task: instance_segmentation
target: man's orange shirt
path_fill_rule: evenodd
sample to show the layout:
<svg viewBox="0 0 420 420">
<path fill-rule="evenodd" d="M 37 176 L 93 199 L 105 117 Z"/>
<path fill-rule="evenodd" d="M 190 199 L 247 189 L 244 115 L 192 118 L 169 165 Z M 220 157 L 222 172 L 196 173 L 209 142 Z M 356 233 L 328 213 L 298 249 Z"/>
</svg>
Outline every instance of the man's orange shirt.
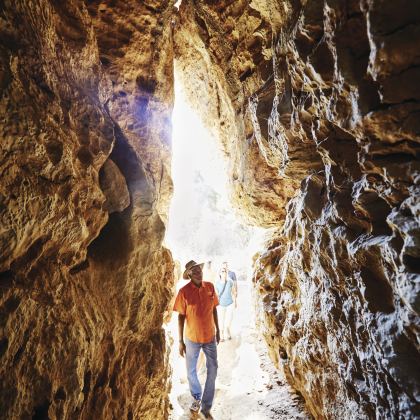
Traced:
<svg viewBox="0 0 420 420">
<path fill-rule="evenodd" d="M 180 289 L 176 298 L 174 306 L 174 310 L 186 316 L 186 328 L 185 333 L 187 338 L 191 341 L 198 343 L 207 343 L 213 341 L 215 334 L 215 326 L 213 316 L 213 308 L 219 304 L 218 298 L 212 283 L 202 281 L 201 287 L 197 287 L 191 280 L 188 284 Z"/>
</svg>

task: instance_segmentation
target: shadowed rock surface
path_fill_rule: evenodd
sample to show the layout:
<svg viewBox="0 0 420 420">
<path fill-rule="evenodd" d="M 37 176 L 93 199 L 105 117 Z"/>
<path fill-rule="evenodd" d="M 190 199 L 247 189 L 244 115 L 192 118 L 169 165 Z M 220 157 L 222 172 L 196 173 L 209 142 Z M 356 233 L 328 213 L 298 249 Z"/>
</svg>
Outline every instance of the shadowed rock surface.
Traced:
<svg viewBox="0 0 420 420">
<path fill-rule="evenodd" d="M 0 172 L 0 408 L 4 418 L 166 418 L 168 377 L 162 321 L 171 295 L 173 265 L 170 253 L 161 246 L 172 187 L 170 177 L 170 116 L 173 99 L 173 58 L 190 99 L 211 128 L 220 136 L 230 168 L 233 201 L 250 222 L 276 230 L 256 261 L 254 282 L 259 291 L 260 321 L 274 362 L 282 367 L 289 382 L 301 393 L 315 418 L 412 418 L 419 415 L 419 365 L 418 330 L 420 258 L 419 148 L 420 132 L 420 9 L 415 1 L 357 0 L 270 1 L 183 0 L 178 14 L 170 1 L 17 1 L 0 3 L 0 119 L 1 141 Z"/>
<path fill-rule="evenodd" d="M 172 104 L 172 54 L 169 19 L 172 8 L 169 4 L 122 2 L 109 9 L 100 2 L 67 1 L 5 1 L 0 6 L 1 119 L 0 200 L 0 302 L 1 306 L 0 353 L 0 418 L 164 418 L 168 409 L 167 394 L 168 379 L 162 318 L 171 294 L 173 265 L 169 251 L 163 248 L 164 221 L 172 184 L 168 176 L 170 127 L 169 120 Z"/>
</svg>

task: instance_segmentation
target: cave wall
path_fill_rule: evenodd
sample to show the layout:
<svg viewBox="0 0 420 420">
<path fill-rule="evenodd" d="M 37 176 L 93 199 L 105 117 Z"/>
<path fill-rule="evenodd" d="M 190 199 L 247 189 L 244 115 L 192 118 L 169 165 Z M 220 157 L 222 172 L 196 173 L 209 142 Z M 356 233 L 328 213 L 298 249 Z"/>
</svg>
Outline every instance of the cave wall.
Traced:
<svg viewBox="0 0 420 420">
<path fill-rule="evenodd" d="M 256 262 L 254 281 L 259 294 L 260 322 L 274 361 L 283 369 L 289 382 L 302 394 L 315 418 L 414 418 L 418 398 L 418 348 L 417 343 L 419 270 L 419 54 L 420 10 L 413 1 L 357 0 L 270 1 L 256 0 L 184 0 L 177 15 L 171 1 L 17 1 L 0 3 L 0 127 L 1 131 L 0 180 L 0 408 L 4 418 L 165 418 L 169 406 L 165 392 L 168 386 L 162 319 L 171 295 L 173 262 L 162 241 L 172 187 L 169 175 L 170 141 L 170 114 L 173 101 L 173 59 L 190 99 L 221 139 L 230 170 L 233 201 L 249 221 L 276 231 Z"/>
<path fill-rule="evenodd" d="M 419 414 L 419 356 L 418 339 L 420 230 L 419 196 L 420 84 L 419 72 L 420 10 L 416 2 L 405 0 L 393 2 L 382 0 L 355 1 L 324 0 L 271 2 L 267 1 L 219 1 L 183 0 L 176 25 L 175 42 L 176 67 L 191 101 L 222 140 L 222 145 L 229 160 L 233 201 L 251 222 L 276 230 L 256 261 L 254 280 L 258 295 L 260 322 L 274 361 L 283 369 L 288 380 L 304 397 L 315 418 L 412 418 Z"/>
<path fill-rule="evenodd" d="M 170 252 L 161 245 L 172 186 L 169 176 L 170 148 L 170 116 L 173 100 L 171 24 L 172 2 L 111 2 L 87 1 L 7 0 L 0 3 L 0 149 L 0 418 L 165 418 L 168 409 L 166 353 L 162 319 L 171 295 L 173 265 Z"/>
</svg>

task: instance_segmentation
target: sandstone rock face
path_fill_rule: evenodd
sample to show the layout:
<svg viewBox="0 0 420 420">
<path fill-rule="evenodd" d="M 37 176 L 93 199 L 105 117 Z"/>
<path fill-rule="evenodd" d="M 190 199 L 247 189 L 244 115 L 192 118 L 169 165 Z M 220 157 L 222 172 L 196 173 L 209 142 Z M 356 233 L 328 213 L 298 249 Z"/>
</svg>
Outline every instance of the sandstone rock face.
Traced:
<svg viewBox="0 0 420 420">
<path fill-rule="evenodd" d="M 191 99 L 222 137 L 226 155 L 231 161 L 232 189 L 235 201 L 251 221 L 278 229 L 257 261 L 254 281 L 260 293 L 261 321 L 274 360 L 282 366 L 290 383 L 302 393 L 315 418 L 410 418 L 418 415 L 419 385 L 419 356 L 418 339 L 420 234 L 419 229 L 419 73 L 420 9 L 411 1 L 388 2 L 384 0 L 283 2 L 251 1 L 184 1 L 181 6 L 175 39 L 177 65 Z M 203 92 L 210 98 L 203 102 Z"/>
<path fill-rule="evenodd" d="M 116 211 L 121 212 L 130 205 L 130 198 L 129 193 L 124 176 L 122 174 L 115 163 L 109 158 L 105 163 L 101 169 L 100 176 L 100 183 L 101 189 L 106 198 L 106 202 L 104 203 L 104 207 L 110 214 Z"/>
<path fill-rule="evenodd" d="M 0 178 L 0 418 L 164 418 L 167 411 L 167 372 L 162 318 L 171 294 L 173 265 L 170 252 L 162 247 L 164 225 L 171 188 L 168 174 L 170 151 L 170 115 L 173 99 L 171 28 L 172 5 L 160 2 L 118 2 L 111 10 L 98 1 L 21 1 L 4 1 L 0 6 L 0 129 L 1 133 Z"/>
<path fill-rule="evenodd" d="M 170 114 L 173 98 L 173 31 L 177 68 L 192 102 L 220 137 L 230 166 L 233 199 L 249 220 L 276 231 L 257 261 L 254 282 L 259 291 L 261 322 L 274 361 L 283 368 L 290 383 L 302 393 L 315 418 L 415 418 L 419 395 L 418 340 L 420 231 L 419 176 L 420 99 L 419 68 L 420 8 L 411 0 L 324 0 L 271 2 L 266 0 L 184 0 L 176 16 L 171 1 L 6 1 L 0 4 L 0 222 L 0 408 L 4 418 L 166 418 L 167 370 L 162 322 L 171 294 L 174 262 L 162 243 L 172 185 L 169 176 L 170 146 Z"/>
</svg>

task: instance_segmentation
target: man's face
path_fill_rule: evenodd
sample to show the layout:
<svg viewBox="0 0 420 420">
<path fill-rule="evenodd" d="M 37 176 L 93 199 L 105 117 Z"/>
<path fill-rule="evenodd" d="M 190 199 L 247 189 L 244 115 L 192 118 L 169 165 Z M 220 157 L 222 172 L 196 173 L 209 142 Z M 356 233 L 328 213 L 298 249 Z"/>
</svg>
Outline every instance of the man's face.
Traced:
<svg viewBox="0 0 420 420">
<path fill-rule="evenodd" d="M 229 263 L 225 262 L 222 264 L 222 268 L 226 270 L 228 270 L 228 264 Z"/>
<path fill-rule="evenodd" d="M 190 271 L 190 278 L 196 283 L 201 283 L 202 281 L 203 274 L 202 271 L 202 267 L 199 265 L 192 267 Z"/>
</svg>

